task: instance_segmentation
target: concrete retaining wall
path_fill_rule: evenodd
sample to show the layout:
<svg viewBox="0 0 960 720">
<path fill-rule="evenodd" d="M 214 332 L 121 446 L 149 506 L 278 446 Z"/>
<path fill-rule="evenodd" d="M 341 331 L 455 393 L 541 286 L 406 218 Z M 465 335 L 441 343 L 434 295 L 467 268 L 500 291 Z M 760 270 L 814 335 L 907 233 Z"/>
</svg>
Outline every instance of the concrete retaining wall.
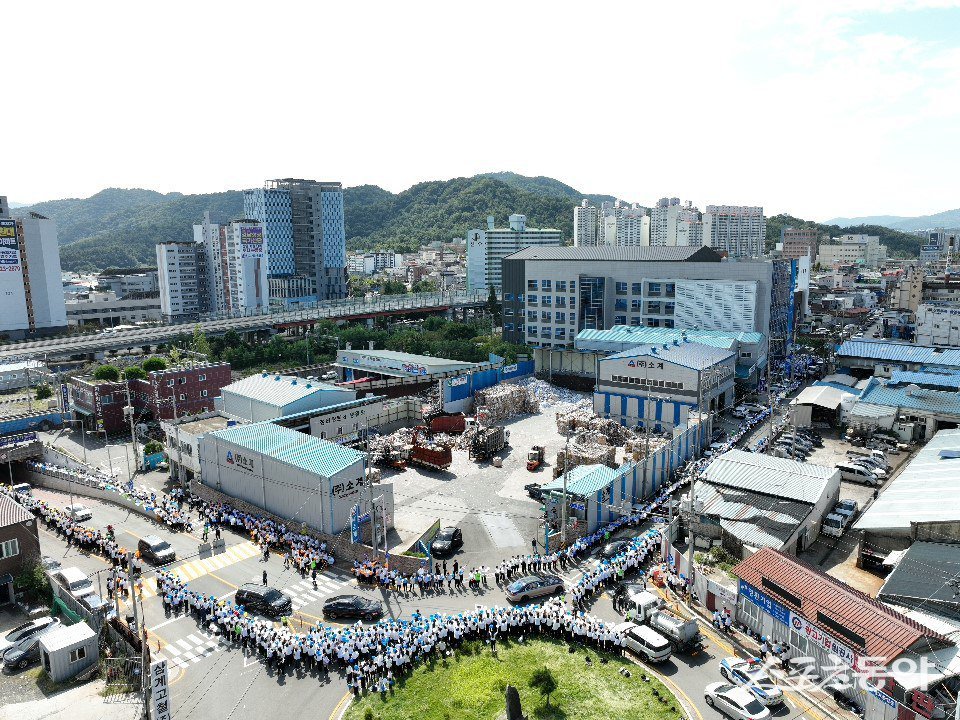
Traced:
<svg viewBox="0 0 960 720">
<path fill-rule="evenodd" d="M 90 497 L 122 507 L 136 513 L 153 521 L 158 521 L 157 517 L 152 511 L 148 511 L 131 500 L 116 492 L 100 488 L 96 481 L 69 480 L 65 478 L 23 467 L 20 473 L 22 480 L 36 486 L 68 493 L 72 491 L 75 496 Z"/>
</svg>

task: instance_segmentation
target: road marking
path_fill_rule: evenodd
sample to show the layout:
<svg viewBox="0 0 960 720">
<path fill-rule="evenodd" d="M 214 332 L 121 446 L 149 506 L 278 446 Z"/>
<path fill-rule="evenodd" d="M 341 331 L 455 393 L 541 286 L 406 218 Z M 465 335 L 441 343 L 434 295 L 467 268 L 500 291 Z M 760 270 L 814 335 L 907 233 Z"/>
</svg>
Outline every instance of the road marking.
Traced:
<svg viewBox="0 0 960 720">
<path fill-rule="evenodd" d="M 193 646 L 185 640 L 184 639 L 180 639 L 176 641 L 177 644 L 184 648 L 184 650 L 191 650 Z"/>
<path fill-rule="evenodd" d="M 347 705 L 353 697 L 351 693 L 347 692 L 340 700 L 330 715 L 329 720 L 339 720 L 343 713 Z"/>
</svg>

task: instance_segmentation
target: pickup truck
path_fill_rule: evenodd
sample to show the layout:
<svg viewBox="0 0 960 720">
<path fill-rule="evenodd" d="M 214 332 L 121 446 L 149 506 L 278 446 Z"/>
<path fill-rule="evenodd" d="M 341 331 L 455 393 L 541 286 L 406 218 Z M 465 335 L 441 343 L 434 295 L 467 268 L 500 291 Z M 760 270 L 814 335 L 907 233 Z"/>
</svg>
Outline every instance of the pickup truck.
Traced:
<svg viewBox="0 0 960 720">
<path fill-rule="evenodd" d="M 644 589 L 642 585 L 637 583 L 626 583 L 614 593 L 622 596 L 621 607 L 631 612 L 633 622 L 645 623 L 669 640 L 674 651 L 696 654 L 703 648 L 703 641 L 696 619 L 687 620 L 663 607 L 664 603 L 658 596 Z"/>
</svg>

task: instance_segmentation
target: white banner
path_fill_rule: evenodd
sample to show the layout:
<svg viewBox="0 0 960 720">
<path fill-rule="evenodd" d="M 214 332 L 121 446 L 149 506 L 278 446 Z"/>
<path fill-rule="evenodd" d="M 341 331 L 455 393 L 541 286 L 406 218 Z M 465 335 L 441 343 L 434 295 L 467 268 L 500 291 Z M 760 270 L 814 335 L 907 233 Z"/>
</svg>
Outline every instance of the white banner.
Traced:
<svg viewBox="0 0 960 720">
<path fill-rule="evenodd" d="M 152 720 L 171 720 L 171 709 L 169 691 L 169 683 L 167 659 L 151 662 L 150 671 Z"/>
</svg>

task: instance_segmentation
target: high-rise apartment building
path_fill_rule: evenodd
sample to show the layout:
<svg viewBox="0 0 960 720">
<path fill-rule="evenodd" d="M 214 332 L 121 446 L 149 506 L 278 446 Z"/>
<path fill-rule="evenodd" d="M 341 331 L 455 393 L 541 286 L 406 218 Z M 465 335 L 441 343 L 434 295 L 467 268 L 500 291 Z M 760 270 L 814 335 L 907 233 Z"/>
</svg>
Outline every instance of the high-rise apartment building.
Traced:
<svg viewBox="0 0 960 720">
<path fill-rule="evenodd" d="M 525 248 L 535 246 L 546 246 L 559 247 L 561 243 L 561 231 L 556 229 L 546 229 L 526 228 L 526 215 L 512 214 L 509 218 L 509 228 L 496 228 L 494 216 L 487 217 L 487 228 L 470 230 L 467 234 L 467 282 L 469 291 L 487 291 L 492 285 L 498 292 L 501 288 L 502 268 L 503 258 Z"/>
<path fill-rule="evenodd" d="M 204 243 L 192 241 L 166 241 L 156 245 L 161 313 L 167 322 L 175 322 L 196 319 L 215 310 L 212 306 L 209 290 L 208 268 Z"/>
<path fill-rule="evenodd" d="M 598 245 L 607 246 L 646 246 L 650 244 L 650 218 L 648 214 L 648 209 L 638 204 L 628 206 L 617 201 L 616 205 L 608 209 L 600 220 L 601 225 L 598 237 Z"/>
<path fill-rule="evenodd" d="M 598 208 L 592 205 L 588 199 L 584 199 L 581 203 L 581 205 L 574 208 L 574 246 L 594 246 L 598 244 L 598 235 L 599 219 Z"/>
<path fill-rule="evenodd" d="M 255 220 L 242 219 L 233 221 L 222 227 L 220 232 L 223 242 L 226 258 L 226 273 L 222 281 L 226 288 L 227 311 L 232 313 L 247 314 L 269 307 L 270 302 L 267 267 L 268 257 L 264 239 L 263 226 Z"/>
<path fill-rule="evenodd" d="M 808 256 L 812 265 L 817 261 L 818 235 L 816 229 L 804 228 L 783 227 L 781 231 L 782 254 L 784 258 L 797 259 Z"/>
<path fill-rule="evenodd" d="M 35 213 L 20 219 L 11 218 L 6 197 L 0 196 L 0 317 L 0 332 L 12 339 L 21 339 L 27 336 L 52 334 L 64 330 L 67 325 L 66 311 L 61 274 L 57 228 L 55 221 Z"/>
<path fill-rule="evenodd" d="M 703 243 L 721 252 L 726 252 L 729 257 L 760 257 L 764 253 L 766 226 L 762 207 L 752 206 L 726 206 L 708 205 L 703 216 Z"/>
<path fill-rule="evenodd" d="M 347 295 L 347 265 L 342 183 L 288 178 L 268 181 L 263 189 L 244 190 L 244 216 L 262 223 L 265 234 L 271 297 L 283 304 L 341 299 Z"/>
<path fill-rule="evenodd" d="M 202 223 L 193 225 L 194 235 L 194 241 L 203 244 L 205 259 L 208 271 L 207 275 L 208 285 L 207 291 L 210 298 L 210 309 L 214 312 L 226 312 L 229 303 L 224 284 L 224 279 L 227 275 L 226 255 L 222 244 L 221 229 L 220 224 L 212 221 L 210 211 L 205 211 Z"/>
<path fill-rule="evenodd" d="M 682 246 L 697 247 L 703 244 L 703 235 L 699 210 L 688 201 L 681 204 L 679 198 L 661 198 L 650 211 L 649 246 L 666 247 Z"/>
</svg>

